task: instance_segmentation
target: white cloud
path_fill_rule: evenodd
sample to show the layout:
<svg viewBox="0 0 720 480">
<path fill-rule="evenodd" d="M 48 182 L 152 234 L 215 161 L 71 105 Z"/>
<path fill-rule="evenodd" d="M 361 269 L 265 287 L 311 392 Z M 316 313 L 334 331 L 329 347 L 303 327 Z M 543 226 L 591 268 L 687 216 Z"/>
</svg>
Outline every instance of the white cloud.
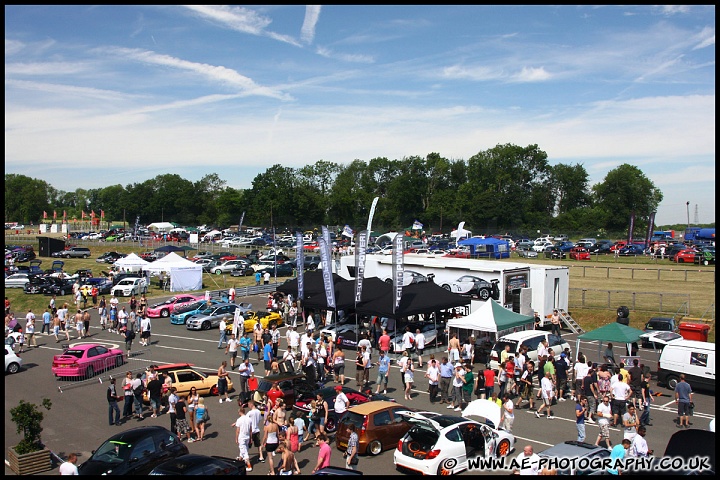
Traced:
<svg viewBox="0 0 720 480">
<path fill-rule="evenodd" d="M 312 44 L 315 36 L 315 30 L 321 10 L 321 5 L 306 5 L 306 9 L 304 21 L 301 30 L 301 38 L 304 43 L 308 44 Z"/>
</svg>

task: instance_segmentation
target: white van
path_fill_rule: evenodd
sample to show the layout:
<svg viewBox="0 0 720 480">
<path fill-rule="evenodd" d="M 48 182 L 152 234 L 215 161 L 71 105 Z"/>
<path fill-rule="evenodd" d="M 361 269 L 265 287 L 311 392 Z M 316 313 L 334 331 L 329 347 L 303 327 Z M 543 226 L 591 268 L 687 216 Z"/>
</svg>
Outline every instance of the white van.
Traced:
<svg viewBox="0 0 720 480">
<path fill-rule="evenodd" d="M 514 355 L 518 352 L 520 347 L 524 346 L 528 347 L 528 352 L 527 359 L 535 362 L 537 367 L 537 347 L 543 339 L 548 340 L 548 347 L 553 349 L 554 357 L 558 360 L 565 349 L 571 346 L 563 338 L 546 331 L 536 330 L 526 330 L 511 333 L 500 337 L 494 344 L 490 353 L 490 359 L 488 363 L 488 367 L 497 372 L 499 362 L 500 354 L 504 349 L 506 345 L 510 345 L 510 352 Z"/>
<path fill-rule="evenodd" d="M 694 388 L 715 391 L 715 343 L 687 340 L 676 340 L 667 344 L 662 351 L 658 364 L 658 383 L 664 384 L 670 389 L 674 389 L 679 379 L 680 374 L 685 374 L 686 381 Z"/>
</svg>

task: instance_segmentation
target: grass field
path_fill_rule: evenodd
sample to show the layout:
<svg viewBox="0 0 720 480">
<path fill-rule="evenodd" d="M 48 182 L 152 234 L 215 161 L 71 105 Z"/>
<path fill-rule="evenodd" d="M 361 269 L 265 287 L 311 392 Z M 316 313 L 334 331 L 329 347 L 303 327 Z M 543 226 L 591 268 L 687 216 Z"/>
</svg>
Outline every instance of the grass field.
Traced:
<svg viewBox="0 0 720 480">
<path fill-rule="evenodd" d="M 647 258 L 615 258 L 611 256 L 599 256 L 587 261 L 511 258 L 509 261 L 540 264 L 561 265 L 570 267 L 570 293 L 569 310 L 578 323 L 587 331 L 615 321 L 617 306 L 626 305 L 631 308 L 630 325 L 641 329 L 651 316 L 672 316 L 676 313 L 697 318 L 711 319 L 710 341 L 715 341 L 715 267 L 679 264 Z M 137 244 L 72 242 L 90 247 L 93 256 L 88 259 L 65 259 L 65 271 L 70 274 L 81 268 L 91 268 L 94 276 L 100 276 L 103 270 L 108 271 L 109 265 L 96 263 L 95 258 L 107 251 L 138 254 L 153 248 L 141 247 Z M 43 295 L 27 295 L 20 289 L 4 289 L 6 294 L 17 317 L 31 308 L 36 314 L 44 311 L 49 299 Z M 215 290 L 254 284 L 253 278 L 203 274 L 203 289 Z M 32 244 L 37 249 L 37 240 L 33 235 L 29 237 L 6 235 L 6 244 Z M 149 292 L 149 297 L 168 294 L 153 285 Z M 53 259 L 38 257 L 43 261 L 42 268 L 49 268 Z M 217 252 L 228 250 L 218 246 L 200 247 Z M 66 296 L 66 301 L 71 302 L 70 296 Z"/>
</svg>

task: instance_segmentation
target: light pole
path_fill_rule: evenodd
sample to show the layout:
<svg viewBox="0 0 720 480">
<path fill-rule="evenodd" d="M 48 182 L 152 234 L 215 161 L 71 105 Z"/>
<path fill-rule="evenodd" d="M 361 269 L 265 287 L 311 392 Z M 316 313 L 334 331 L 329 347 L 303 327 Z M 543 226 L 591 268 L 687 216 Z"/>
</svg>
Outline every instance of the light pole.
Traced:
<svg viewBox="0 0 720 480">
<path fill-rule="evenodd" d="M 689 209 L 689 201 L 686 202 L 687 216 L 687 226 L 689 229 L 690 224 Z"/>
</svg>

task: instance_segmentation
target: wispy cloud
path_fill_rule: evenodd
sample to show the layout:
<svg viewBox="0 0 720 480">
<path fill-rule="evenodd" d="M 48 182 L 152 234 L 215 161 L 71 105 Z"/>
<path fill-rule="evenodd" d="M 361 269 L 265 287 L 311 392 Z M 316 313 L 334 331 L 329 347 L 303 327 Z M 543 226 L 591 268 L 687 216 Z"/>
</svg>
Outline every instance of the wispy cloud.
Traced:
<svg viewBox="0 0 720 480">
<path fill-rule="evenodd" d="M 170 67 L 195 73 L 214 82 L 241 89 L 248 95 L 256 95 L 276 98 L 282 100 L 291 100 L 292 98 L 287 94 L 270 87 L 259 86 L 251 79 L 229 68 L 201 63 L 187 61 L 174 57 L 145 50 L 114 47 L 109 47 L 97 50 L 108 54 L 112 54 L 148 64 Z"/>
<path fill-rule="evenodd" d="M 714 28 L 710 27 L 705 27 L 695 38 L 699 43 L 693 47 L 693 50 L 701 49 L 715 45 L 715 32 Z"/>
<path fill-rule="evenodd" d="M 54 75 L 74 75 L 90 70 L 86 64 L 78 62 L 35 62 L 31 63 L 5 63 L 5 75 L 12 75 L 41 76 Z"/>
<path fill-rule="evenodd" d="M 306 8 L 305 16 L 301 31 L 301 40 L 307 44 L 312 44 L 315 34 L 315 30 L 321 10 L 321 5 L 307 5 Z"/>
</svg>

